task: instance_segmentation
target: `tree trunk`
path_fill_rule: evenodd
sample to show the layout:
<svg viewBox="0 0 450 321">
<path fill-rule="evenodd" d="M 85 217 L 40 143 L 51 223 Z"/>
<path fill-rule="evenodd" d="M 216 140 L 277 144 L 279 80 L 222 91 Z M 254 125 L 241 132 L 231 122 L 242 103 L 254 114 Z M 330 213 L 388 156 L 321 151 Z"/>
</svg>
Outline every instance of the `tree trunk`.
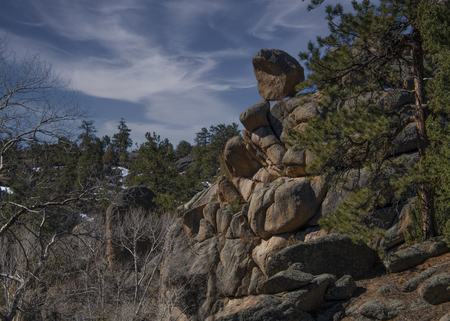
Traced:
<svg viewBox="0 0 450 321">
<path fill-rule="evenodd" d="M 411 32 L 413 46 L 412 47 L 413 68 L 415 101 L 415 121 L 418 133 L 418 149 L 420 158 L 424 157 L 429 143 L 428 137 L 426 131 L 426 110 L 424 84 L 424 76 L 423 57 L 422 40 L 420 32 L 414 25 Z M 434 198 L 434 187 L 427 184 L 422 184 L 419 191 L 421 204 L 422 224 L 422 239 L 425 240 L 435 236 L 437 236 L 437 231 L 435 215 Z"/>
</svg>

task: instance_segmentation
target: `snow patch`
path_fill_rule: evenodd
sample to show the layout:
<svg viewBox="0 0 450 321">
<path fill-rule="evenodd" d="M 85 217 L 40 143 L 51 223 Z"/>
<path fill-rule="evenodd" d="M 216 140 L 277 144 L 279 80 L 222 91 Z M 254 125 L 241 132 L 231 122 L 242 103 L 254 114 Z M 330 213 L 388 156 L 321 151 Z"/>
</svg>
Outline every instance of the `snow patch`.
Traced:
<svg viewBox="0 0 450 321">
<path fill-rule="evenodd" d="M 0 191 L 3 192 L 7 193 L 8 194 L 13 194 L 13 192 L 11 188 L 7 187 L 0 186 Z"/>
<path fill-rule="evenodd" d="M 81 220 L 84 221 L 92 222 L 94 219 L 90 217 L 89 217 L 85 214 L 81 214 L 83 213 L 79 214 Z"/>
</svg>

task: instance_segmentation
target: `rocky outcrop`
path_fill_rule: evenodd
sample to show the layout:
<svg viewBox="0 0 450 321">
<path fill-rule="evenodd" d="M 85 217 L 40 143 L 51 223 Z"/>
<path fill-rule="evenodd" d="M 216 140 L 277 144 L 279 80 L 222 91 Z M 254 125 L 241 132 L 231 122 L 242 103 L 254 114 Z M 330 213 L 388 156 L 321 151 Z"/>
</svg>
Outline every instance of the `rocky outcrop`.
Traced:
<svg viewBox="0 0 450 321">
<path fill-rule="evenodd" d="M 421 283 L 422 283 L 429 278 L 437 271 L 438 267 L 434 266 L 435 267 L 431 267 L 423 272 L 417 276 L 412 278 L 404 283 L 402 287 L 402 291 L 405 292 L 411 292 L 416 290 Z"/>
<path fill-rule="evenodd" d="M 254 59 L 255 73 L 258 80 L 258 89 L 264 99 L 241 113 L 240 120 L 244 127 L 242 134 L 227 141 L 223 154 L 229 175 L 218 178 L 214 188 L 182 207 L 181 220 L 185 233 L 191 236 L 193 243 L 179 261 L 186 265 L 183 273 L 196 276 L 195 286 L 207 292 L 206 297 L 193 320 L 314 320 L 306 313 L 311 311 L 316 321 L 339 320 L 347 316 L 360 320 L 373 319 L 388 320 L 407 312 L 427 309 L 434 304 L 447 300 L 447 277 L 442 266 L 431 268 L 417 275 L 405 277 L 400 288 L 389 284 L 373 293 L 374 297 L 349 305 L 353 298 L 367 291 L 365 278 L 388 271 L 392 273 L 409 269 L 429 258 L 448 252 L 444 239 L 439 238 L 408 247 L 404 246 L 405 232 L 413 228 L 409 212 L 414 206 L 414 195 L 406 193 L 395 200 L 393 191 L 387 188 L 380 191 L 379 202 L 365 218 L 367 222 L 386 231 L 387 237 L 374 239 L 370 244 L 354 243 L 348 236 L 329 233 L 321 229 L 320 219 L 333 214 L 339 205 L 348 198 L 352 190 L 368 186 L 374 179 L 373 173 L 354 164 L 342 186 L 331 185 L 332 176 L 315 176 L 307 170 L 316 157 L 310 150 L 294 150 L 288 143 L 288 128 L 294 128 L 300 136 L 308 127 L 308 121 L 316 117 L 325 117 L 326 109 L 322 104 L 323 96 L 319 91 L 283 99 L 295 94 L 295 86 L 303 76 L 295 59 L 280 51 L 262 49 Z M 406 109 L 413 99 L 408 91 L 401 89 L 387 89 L 383 94 L 372 96 L 380 107 Z M 417 150 L 417 131 L 415 125 L 409 124 L 396 137 L 391 156 Z M 410 304 L 398 299 L 395 294 L 405 292 L 415 296 L 416 300 Z M 387 251 L 384 266 L 374 248 L 379 246 Z M 417 162 L 417 153 L 408 153 L 405 163 Z M 400 116 L 408 124 L 411 114 L 401 111 Z M 387 181 L 394 174 L 389 169 L 382 171 Z M 350 109 L 355 106 L 355 99 L 344 103 Z M 278 100 L 271 107 L 269 100 Z M 201 265 L 205 267 L 192 274 Z"/>
<path fill-rule="evenodd" d="M 300 82 L 304 80 L 304 71 L 296 59 L 281 50 L 273 49 L 262 49 L 254 56 L 252 61 L 256 78 L 258 81 L 258 90 L 261 96 L 267 100 L 279 100 L 288 97 L 294 96 L 297 92 L 294 87 Z"/>
<path fill-rule="evenodd" d="M 239 287 L 246 277 L 248 277 L 247 289 L 241 289 L 241 295 L 247 294 L 248 286 L 250 282 L 249 276 L 253 270 L 254 264 L 250 256 L 252 244 L 240 239 L 233 239 L 231 240 L 227 240 L 223 249 L 220 253 L 220 261 L 216 269 L 218 291 L 226 296 L 232 296 L 236 295 Z"/>
<path fill-rule="evenodd" d="M 222 203 L 227 203 L 236 202 L 241 203 L 244 201 L 241 195 L 233 184 L 233 183 L 228 180 L 225 175 L 223 175 L 219 177 L 217 181 L 218 187 L 219 198 Z"/>
</svg>

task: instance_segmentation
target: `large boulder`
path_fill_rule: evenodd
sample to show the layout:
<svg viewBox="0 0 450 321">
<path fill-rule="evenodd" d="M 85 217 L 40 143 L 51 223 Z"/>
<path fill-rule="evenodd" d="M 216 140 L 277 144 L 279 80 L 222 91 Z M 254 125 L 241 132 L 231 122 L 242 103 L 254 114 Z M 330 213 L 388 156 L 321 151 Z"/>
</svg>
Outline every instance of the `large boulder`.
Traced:
<svg viewBox="0 0 450 321">
<path fill-rule="evenodd" d="M 286 101 L 284 100 L 280 100 L 273 104 L 267 116 L 272 129 L 277 137 L 280 138 L 284 128 L 283 123 L 284 119 L 288 116 L 289 116 L 289 113 L 286 107 Z"/>
<path fill-rule="evenodd" d="M 438 266 L 433 266 L 424 271 L 418 275 L 409 280 L 404 283 L 403 284 L 401 290 L 404 292 L 411 292 L 416 290 L 420 284 L 421 284 L 426 280 L 430 278 L 438 269 Z"/>
<path fill-rule="evenodd" d="M 254 236 L 250 229 L 247 218 L 244 212 L 245 212 L 244 208 L 248 208 L 248 206 L 244 205 L 243 210 L 234 215 L 231 220 L 229 229 L 228 229 L 226 237 L 229 238 L 241 238 L 250 239 Z"/>
<path fill-rule="evenodd" d="M 204 207 L 203 212 L 203 217 L 215 228 L 213 229 L 217 229 L 216 218 L 216 214 L 218 210 L 220 207 L 220 203 L 218 202 L 211 202 Z"/>
<path fill-rule="evenodd" d="M 266 275 L 267 265 L 273 255 L 280 251 L 289 245 L 289 238 L 293 234 L 282 234 L 280 235 L 276 235 L 266 240 L 263 239 L 260 244 L 255 247 L 252 252 L 252 257 L 259 267 L 262 272 Z"/>
<path fill-rule="evenodd" d="M 419 293 L 423 299 L 429 303 L 434 305 L 449 301 L 450 301 L 450 273 L 442 273 L 432 277 L 424 282 L 419 289 Z"/>
<path fill-rule="evenodd" d="M 327 185 L 323 177 L 316 177 L 312 179 L 299 179 L 287 182 L 276 189 L 274 196 L 274 202 L 266 211 L 264 230 L 272 235 L 295 231 L 306 224 L 314 215 L 319 208 L 322 200 L 325 195 L 327 189 Z"/>
<path fill-rule="evenodd" d="M 310 283 L 315 277 L 311 274 L 302 272 L 302 271 L 291 269 L 290 270 L 282 271 L 276 274 L 262 283 L 258 290 L 258 294 L 273 294 L 280 293 L 286 291 L 290 291 L 298 289 Z"/>
<path fill-rule="evenodd" d="M 267 187 L 256 190 L 251 198 L 248 216 L 251 228 L 255 234 L 265 239 L 270 236 L 294 231 L 306 224 L 314 215 L 320 206 L 322 200 L 326 193 L 327 185 L 323 177 L 316 177 L 312 179 L 299 178 L 289 181 L 280 179 L 274 182 Z"/>
<path fill-rule="evenodd" d="M 216 222 L 217 232 L 222 234 L 224 235 L 226 234 L 232 220 L 232 215 L 229 209 L 225 207 L 222 207 L 217 211 L 216 216 Z"/>
<path fill-rule="evenodd" d="M 381 243 L 384 249 L 388 250 L 405 242 L 405 232 L 412 230 L 412 222 L 409 213 L 414 207 L 414 199 L 410 199 L 408 203 L 403 206 L 400 213 L 395 219 L 392 226 L 387 232 L 388 237 L 383 239 Z"/>
<path fill-rule="evenodd" d="M 283 299 L 294 304 L 297 309 L 307 312 L 312 311 L 318 308 L 324 302 L 324 298 L 326 291 L 328 287 L 336 282 L 336 277 L 331 274 L 323 274 L 316 277 L 312 282 L 296 291 L 288 293 L 283 296 Z"/>
<path fill-rule="evenodd" d="M 415 123 L 411 123 L 405 127 L 405 129 L 398 134 L 393 141 L 393 145 L 396 147 L 395 152 L 396 155 L 409 152 L 416 151 L 418 148 L 418 136 L 417 127 Z"/>
<path fill-rule="evenodd" d="M 239 118 L 244 127 L 251 133 L 257 129 L 261 127 L 265 127 L 269 126 L 269 122 L 267 117 L 270 107 L 269 102 L 263 100 L 252 106 L 243 112 L 241 114 Z"/>
<path fill-rule="evenodd" d="M 325 295 L 325 299 L 328 300 L 343 300 L 347 299 L 351 297 L 353 292 L 357 289 L 357 286 L 351 275 L 346 275 L 337 280 L 335 284 L 328 288 L 328 289 Z"/>
<path fill-rule="evenodd" d="M 218 179 L 217 182 L 219 189 L 219 197 L 221 201 L 225 203 L 229 203 L 237 201 L 237 202 L 242 203 L 243 199 L 241 195 L 234 185 L 233 184 L 233 183 L 228 180 L 225 175 L 221 175 Z"/>
<path fill-rule="evenodd" d="M 240 239 L 228 239 L 220 254 L 220 261 L 216 268 L 217 286 L 219 292 L 226 296 L 233 296 L 235 295 L 245 276 L 250 274 L 253 269 L 252 260 L 249 254 L 251 251 L 252 244 Z"/>
<path fill-rule="evenodd" d="M 258 236 L 264 238 L 269 237 L 270 233 L 266 232 L 264 228 L 265 222 L 266 211 L 269 206 L 273 204 L 275 191 L 283 182 L 275 181 L 268 186 L 255 190 L 250 201 L 249 209 L 248 214 L 248 218 L 252 231 Z"/>
<path fill-rule="evenodd" d="M 359 313 L 362 315 L 371 319 L 380 320 L 389 320 L 394 318 L 402 313 L 406 308 L 405 304 L 400 300 L 390 299 L 386 300 L 375 299 L 365 302 L 359 309 Z"/>
<path fill-rule="evenodd" d="M 363 277 L 366 273 L 370 271 L 378 261 L 378 257 L 377 253 L 366 245 L 361 243 L 354 244 L 348 235 L 330 234 L 312 240 L 307 242 L 300 243 L 286 248 L 272 256 L 267 265 L 267 274 L 270 277 L 281 271 L 286 270 L 291 264 L 299 262 L 304 265 L 303 271 L 309 273 L 316 275 L 326 273 L 331 273 L 339 277 L 349 274 L 355 279 Z"/>
<path fill-rule="evenodd" d="M 289 177 L 295 177 L 304 176 L 307 174 L 306 169 L 307 166 L 314 161 L 314 154 L 308 150 L 305 149 L 296 151 L 291 148 L 285 154 L 282 160 L 283 165 L 286 167 L 286 172 Z"/>
<path fill-rule="evenodd" d="M 271 146 L 275 144 L 280 144 L 280 142 L 277 136 L 275 135 L 270 127 L 259 127 L 259 128 L 255 130 L 252 134 L 252 141 L 259 146 L 264 150 L 266 150 Z"/>
<path fill-rule="evenodd" d="M 448 247 L 446 242 L 443 237 L 438 237 L 420 243 L 415 245 L 400 249 L 394 252 L 391 252 L 387 258 L 385 259 L 384 264 L 388 270 L 392 273 L 403 271 L 414 267 L 429 258 L 441 255 L 449 251 L 450 251 L 450 247 Z"/>
<path fill-rule="evenodd" d="M 272 49 L 262 49 L 254 56 L 252 61 L 256 78 L 258 82 L 258 90 L 260 94 L 264 99 L 273 101 L 280 100 L 286 97 L 294 96 L 297 92 L 295 88 L 298 83 L 304 80 L 304 71 L 297 60 L 282 50 Z"/>
<path fill-rule="evenodd" d="M 254 158 L 246 148 L 244 140 L 239 136 L 235 136 L 228 141 L 225 147 L 224 152 L 224 156 L 227 168 L 230 174 L 234 177 L 251 177 L 259 170 L 261 166 L 259 162 Z"/>
</svg>

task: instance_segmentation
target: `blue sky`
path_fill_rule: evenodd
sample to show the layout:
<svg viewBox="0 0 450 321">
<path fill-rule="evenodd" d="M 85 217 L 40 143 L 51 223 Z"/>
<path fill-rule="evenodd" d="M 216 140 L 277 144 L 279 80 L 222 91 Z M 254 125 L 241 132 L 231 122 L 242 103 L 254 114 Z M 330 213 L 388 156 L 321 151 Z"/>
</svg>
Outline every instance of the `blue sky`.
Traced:
<svg viewBox="0 0 450 321">
<path fill-rule="evenodd" d="M 155 132 L 163 138 L 167 138 L 175 145 L 181 140 L 193 141 L 196 132 L 211 125 L 238 123 L 240 113 L 263 98 L 258 95 L 251 59 L 262 48 L 274 48 L 284 50 L 297 59 L 299 51 L 305 51 L 308 41 L 327 32 L 324 7 L 312 12 L 307 12 L 308 1 L 294 0 L 173 0 L 0 0 L 0 36 L 8 36 L 9 48 L 21 56 L 27 52 L 40 53 L 41 57 L 52 64 L 53 69 L 79 93 L 84 105 L 88 106 L 99 136 L 116 134 L 119 120 L 123 117 L 131 131 L 133 142 L 143 143 L 145 132 Z M 336 4 L 335 0 L 330 0 L 328 4 Z"/>
</svg>

